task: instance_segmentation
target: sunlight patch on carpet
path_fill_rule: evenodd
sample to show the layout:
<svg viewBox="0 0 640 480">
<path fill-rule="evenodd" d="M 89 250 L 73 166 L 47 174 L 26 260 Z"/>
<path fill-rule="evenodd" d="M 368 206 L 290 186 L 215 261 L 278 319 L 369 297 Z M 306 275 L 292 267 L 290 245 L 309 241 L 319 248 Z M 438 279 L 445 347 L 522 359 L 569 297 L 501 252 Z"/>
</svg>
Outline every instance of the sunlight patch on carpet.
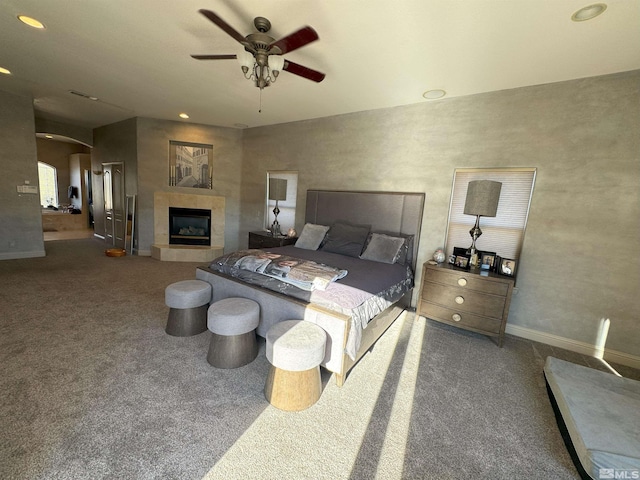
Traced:
<svg viewBox="0 0 640 480">
<path fill-rule="evenodd" d="M 203 480 L 224 479 L 319 479 L 348 479 L 358 456 L 382 387 L 386 377 L 405 322 L 413 322 L 414 314 L 404 312 L 378 341 L 372 352 L 364 356 L 352 371 L 343 387 L 337 387 L 332 376 L 319 401 L 309 409 L 299 412 L 284 412 L 270 406 L 262 413 L 205 476 Z M 387 455 L 400 455 L 398 459 L 388 460 L 395 465 L 403 462 L 403 448 L 401 452 L 388 451 Z M 410 416 L 410 406 L 407 414 L 404 407 L 397 413 Z M 409 422 L 407 417 L 402 423 Z"/>
</svg>

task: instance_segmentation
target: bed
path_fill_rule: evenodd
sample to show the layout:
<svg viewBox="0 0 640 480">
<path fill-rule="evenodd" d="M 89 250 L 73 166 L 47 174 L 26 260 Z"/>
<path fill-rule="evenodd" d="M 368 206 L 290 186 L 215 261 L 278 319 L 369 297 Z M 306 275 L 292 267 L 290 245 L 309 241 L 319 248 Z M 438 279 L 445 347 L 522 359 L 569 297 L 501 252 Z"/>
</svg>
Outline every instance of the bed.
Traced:
<svg viewBox="0 0 640 480">
<path fill-rule="evenodd" d="M 416 266 L 425 194 L 420 193 L 332 191 L 323 190 L 308 190 L 306 198 L 305 227 L 300 238 L 306 237 L 307 225 L 332 227 L 336 233 L 341 225 L 367 226 L 368 232 L 363 260 L 340 248 L 331 249 L 335 236 L 330 229 L 322 247 L 317 250 L 290 246 L 266 249 L 272 256 L 293 257 L 347 271 L 347 275 L 321 287 L 306 290 L 282 283 L 276 278 L 267 279 L 266 284 L 259 284 L 251 271 L 239 271 L 232 266 L 245 256 L 259 256 L 259 251 L 233 252 L 196 269 L 196 278 L 206 281 L 213 286 L 212 302 L 234 296 L 251 298 L 261 305 L 261 318 L 257 333 L 264 338 L 270 326 L 277 322 L 289 319 L 304 319 L 317 324 L 327 332 L 327 347 L 322 366 L 335 374 L 337 385 L 342 386 L 350 370 L 405 309 L 410 306 Z M 392 263 L 373 260 L 366 250 L 374 243 L 374 233 L 377 240 L 384 238 L 405 239 Z M 341 305 L 337 300 L 345 298 L 348 305 Z"/>
</svg>

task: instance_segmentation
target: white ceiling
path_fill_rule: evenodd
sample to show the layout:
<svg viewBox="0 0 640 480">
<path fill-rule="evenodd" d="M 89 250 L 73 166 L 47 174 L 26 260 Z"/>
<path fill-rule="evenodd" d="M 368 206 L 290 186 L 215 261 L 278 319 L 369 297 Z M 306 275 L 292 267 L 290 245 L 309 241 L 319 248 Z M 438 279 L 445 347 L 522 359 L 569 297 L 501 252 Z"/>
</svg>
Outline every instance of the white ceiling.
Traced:
<svg viewBox="0 0 640 480">
<path fill-rule="evenodd" d="M 424 102 L 422 95 L 428 89 L 446 89 L 446 98 L 640 69 L 640 0 L 602 0 L 609 6 L 604 14 L 588 22 L 571 22 L 571 14 L 595 0 L 242 0 L 3 0 L 0 4 L 0 66 L 9 69 L 13 75 L 0 75 L 0 90 L 33 96 L 36 116 L 92 128 L 136 116 L 176 120 L 180 111 L 190 114 L 189 122 L 232 127 L 240 123 L 251 127 Z M 258 113 L 261 91 L 244 78 L 236 60 L 196 61 L 189 54 L 213 54 L 238 53 L 239 44 L 198 12 L 202 7 L 214 11 L 243 35 L 254 32 L 253 17 L 262 15 L 272 21 L 271 35 L 278 39 L 308 24 L 318 32 L 320 39 L 285 56 L 288 60 L 326 73 L 326 79 L 318 84 L 283 71 L 275 84 L 262 91 L 262 113 Z M 46 25 L 46 30 L 31 29 L 17 20 L 19 13 L 35 17 Z M 70 89 L 100 98 L 97 102 L 70 94 Z"/>
</svg>

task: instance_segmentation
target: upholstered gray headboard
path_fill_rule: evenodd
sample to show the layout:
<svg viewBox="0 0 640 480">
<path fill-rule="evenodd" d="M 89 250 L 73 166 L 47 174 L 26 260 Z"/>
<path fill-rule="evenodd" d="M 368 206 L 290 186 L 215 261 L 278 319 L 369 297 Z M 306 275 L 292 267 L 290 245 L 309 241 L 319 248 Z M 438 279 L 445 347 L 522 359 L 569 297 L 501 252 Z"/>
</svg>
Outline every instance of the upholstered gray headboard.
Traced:
<svg viewBox="0 0 640 480">
<path fill-rule="evenodd" d="M 358 225 L 370 225 L 372 232 L 387 233 L 391 235 L 414 235 L 412 262 L 412 266 L 415 272 L 417 259 L 425 196 L 423 193 L 380 192 L 336 191 L 322 190 L 307 190 L 305 222 L 324 225 L 331 225 L 338 220 Z"/>
</svg>

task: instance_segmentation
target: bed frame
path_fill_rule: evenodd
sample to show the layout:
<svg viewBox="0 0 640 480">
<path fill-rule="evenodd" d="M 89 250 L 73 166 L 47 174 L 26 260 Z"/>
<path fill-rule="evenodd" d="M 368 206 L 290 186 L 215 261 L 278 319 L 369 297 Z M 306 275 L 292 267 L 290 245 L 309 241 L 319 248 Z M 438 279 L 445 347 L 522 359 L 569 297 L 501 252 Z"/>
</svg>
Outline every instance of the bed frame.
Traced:
<svg viewBox="0 0 640 480">
<path fill-rule="evenodd" d="M 212 271 L 205 267 L 197 267 L 196 278 L 209 282 L 213 288 L 212 302 L 232 296 L 250 298 L 261 304 L 261 318 L 257 333 L 264 338 L 270 326 L 277 322 L 289 319 L 303 319 L 317 324 L 327 332 L 327 347 L 322 366 L 336 374 L 336 384 L 341 387 L 351 369 L 404 310 L 410 306 L 412 290 L 408 291 L 400 300 L 372 319 L 362 333 L 362 340 L 355 360 L 344 352 L 351 324 L 349 316 L 337 313 L 317 305 L 299 300 L 253 285 L 246 284 L 222 273 Z M 307 193 L 305 223 L 330 225 L 337 221 L 343 221 L 354 224 L 371 225 L 371 231 L 399 235 L 414 235 L 414 240 L 408 258 L 415 273 L 425 194 L 417 193 L 309 190 Z"/>
</svg>

